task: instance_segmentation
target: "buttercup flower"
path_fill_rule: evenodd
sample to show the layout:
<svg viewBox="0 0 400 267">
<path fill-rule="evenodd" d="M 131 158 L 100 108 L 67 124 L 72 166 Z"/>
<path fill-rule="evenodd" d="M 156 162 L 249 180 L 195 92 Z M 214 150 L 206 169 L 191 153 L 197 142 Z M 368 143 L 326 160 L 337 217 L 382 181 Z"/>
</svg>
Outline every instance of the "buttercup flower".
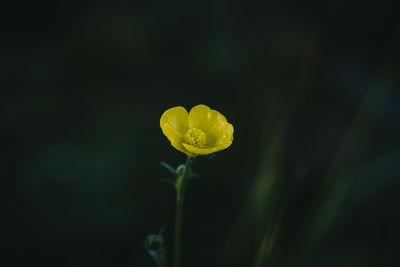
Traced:
<svg viewBox="0 0 400 267">
<path fill-rule="evenodd" d="M 171 108 L 165 111 L 161 117 L 160 124 L 162 130 L 164 134 L 169 140 L 172 146 L 185 154 L 192 159 L 198 155 L 204 155 L 213 153 L 225 149 L 230 146 L 233 140 L 233 136 L 234 128 L 226 119 L 222 114 L 215 110 L 210 109 L 208 106 L 200 104 L 194 107 L 188 113 L 184 107 L 179 106 Z"/>
</svg>

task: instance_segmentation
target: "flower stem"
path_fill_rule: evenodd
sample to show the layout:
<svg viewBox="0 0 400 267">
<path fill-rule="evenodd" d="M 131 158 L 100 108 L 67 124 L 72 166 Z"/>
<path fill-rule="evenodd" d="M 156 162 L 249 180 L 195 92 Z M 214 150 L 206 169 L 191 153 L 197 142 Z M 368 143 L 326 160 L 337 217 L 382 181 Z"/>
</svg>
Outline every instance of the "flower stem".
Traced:
<svg viewBox="0 0 400 267">
<path fill-rule="evenodd" d="M 180 267 L 180 257 L 182 242 L 182 227 L 183 211 L 184 197 L 186 186 L 187 180 L 189 179 L 192 160 L 188 156 L 187 158 L 184 170 L 178 177 L 176 183 L 177 197 L 176 208 L 175 229 L 174 252 L 174 267 Z"/>
</svg>

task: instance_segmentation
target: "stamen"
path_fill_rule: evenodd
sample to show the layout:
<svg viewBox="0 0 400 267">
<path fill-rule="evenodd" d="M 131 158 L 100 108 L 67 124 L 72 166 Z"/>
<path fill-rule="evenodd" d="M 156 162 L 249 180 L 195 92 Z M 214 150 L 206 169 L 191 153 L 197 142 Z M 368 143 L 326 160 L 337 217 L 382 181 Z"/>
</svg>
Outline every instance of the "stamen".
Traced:
<svg viewBox="0 0 400 267">
<path fill-rule="evenodd" d="M 206 135 L 203 131 L 196 128 L 190 128 L 186 133 L 184 136 L 184 142 L 193 146 L 200 148 L 204 148 L 206 144 Z"/>
</svg>

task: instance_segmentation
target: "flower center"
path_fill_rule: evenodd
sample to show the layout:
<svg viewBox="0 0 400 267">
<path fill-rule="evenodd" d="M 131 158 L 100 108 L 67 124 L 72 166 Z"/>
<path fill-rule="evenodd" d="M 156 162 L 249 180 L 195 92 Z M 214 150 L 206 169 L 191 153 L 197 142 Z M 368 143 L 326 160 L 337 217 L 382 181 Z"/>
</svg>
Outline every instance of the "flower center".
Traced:
<svg viewBox="0 0 400 267">
<path fill-rule="evenodd" d="M 184 142 L 193 146 L 200 148 L 204 148 L 206 144 L 206 135 L 203 131 L 196 128 L 190 128 L 186 133 L 184 136 Z"/>
</svg>

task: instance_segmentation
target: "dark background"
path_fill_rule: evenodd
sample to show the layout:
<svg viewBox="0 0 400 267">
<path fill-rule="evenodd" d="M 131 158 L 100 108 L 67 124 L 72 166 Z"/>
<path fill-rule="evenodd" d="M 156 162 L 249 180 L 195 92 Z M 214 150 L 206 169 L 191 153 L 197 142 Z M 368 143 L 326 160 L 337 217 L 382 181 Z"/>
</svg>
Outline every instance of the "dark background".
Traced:
<svg viewBox="0 0 400 267">
<path fill-rule="evenodd" d="M 156 266 L 144 248 L 144 239 L 148 234 L 157 233 L 164 225 L 167 251 L 172 252 L 175 194 L 172 186 L 159 180 L 172 177 L 158 162 L 165 161 L 176 167 L 185 160 L 184 155 L 171 146 L 158 127 L 161 114 L 170 107 L 181 105 L 188 109 L 201 102 L 225 115 L 235 128 L 233 145 L 212 157 L 199 157 L 192 167 L 201 176 L 190 181 L 185 204 L 183 266 L 399 266 L 400 210 L 399 124 L 400 112 L 399 73 L 400 21 L 395 4 L 387 1 L 362 2 L 334 1 L 319 3 L 299 1 L 286 2 L 270 1 L 258 4 L 244 2 L 237 4 L 230 1 L 185 1 L 170 4 L 164 1 L 114 1 L 110 3 L 40 3 L 33 1 L 3 7 L 0 57 L 1 189 L 1 248 L 4 255 L 0 260 L 2 266 Z"/>
</svg>

